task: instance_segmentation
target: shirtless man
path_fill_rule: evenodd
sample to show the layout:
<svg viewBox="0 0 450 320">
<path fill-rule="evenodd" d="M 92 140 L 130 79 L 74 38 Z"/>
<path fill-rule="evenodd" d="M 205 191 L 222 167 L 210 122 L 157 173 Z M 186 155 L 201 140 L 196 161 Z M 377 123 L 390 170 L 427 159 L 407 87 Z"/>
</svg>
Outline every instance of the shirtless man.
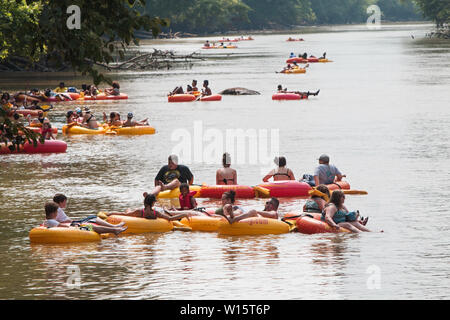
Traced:
<svg viewBox="0 0 450 320">
<path fill-rule="evenodd" d="M 261 217 L 274 219 L 278 219 L 278 214 L 277 212 L 279 204 L 279 200 L 276 198 L 272 197 L 269 201 L 267 201 L 263 210 L 262 211 L 258 211 L 253 209 L 247 212 L 229 219 L 230 224 L 241 220 L 244 219 L 252 217 Z"/>
<path fill-rule="evenodd" d="M 216 173 L 216 184 L 219 185 L 237 185 L 237 173 L 235 169 L 230 168 L 231 164 L 231 158 L 229 154 L 224 152 L 222 161 L 223 165 L 223 168 L 218 169 Z"/>
<path fill-rule="evenodd" d="M 148 118 L 145 119 L 140 121 L 132 120 L 134 115 L 133 114 L 132 112 L 129 112 L 127 116 L 127 120 L 123 122 L 123 127 L 141 126 L 147 126 L 149 125 L 148 120 Z"/>
<path fill-rule="evenodd" d="M 204 80 L 203 85 L 204 90 L 203 88 L 202 91 L 202 96 L 208 96 L 212 95 L 211 89 L 208 87 L 209 83 L 209 81 L 208 80 Z"/>
</svg>

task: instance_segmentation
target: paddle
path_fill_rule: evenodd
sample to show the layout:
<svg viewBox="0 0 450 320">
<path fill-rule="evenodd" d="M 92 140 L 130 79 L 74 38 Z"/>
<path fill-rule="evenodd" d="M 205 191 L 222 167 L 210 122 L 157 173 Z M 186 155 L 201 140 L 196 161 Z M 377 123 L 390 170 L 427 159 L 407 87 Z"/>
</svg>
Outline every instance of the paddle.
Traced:
<svg viewBox="0 0 450 320">
<path fill-rule="evenodd" d="M 361 190 L 341 190 L 344 194 L 355 195 L 367 195 L 368 193 L 367 191 Z"/>
</svg>

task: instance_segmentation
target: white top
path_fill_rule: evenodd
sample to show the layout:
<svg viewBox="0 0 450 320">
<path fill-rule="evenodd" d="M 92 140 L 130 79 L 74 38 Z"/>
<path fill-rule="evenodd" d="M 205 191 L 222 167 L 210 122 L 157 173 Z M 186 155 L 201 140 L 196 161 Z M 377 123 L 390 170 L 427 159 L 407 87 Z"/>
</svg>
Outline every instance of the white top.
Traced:
<svg viewBox="0 0 450 320">
<path fill-rule="evenodd" d="M 56 227 L 60 224 L 59 223 L 57 220 L 53 219 L 49 219 L 44 221 L 44 226 L 48 228 Z"/>
<path fill-rule="evenodd" d="M 56 216 L 55 220 L 59 222 L 63 222 L 69 220 L 70 220 L 63 210 L 62 208 L 58 208 L 57 212 L 57 216 Z"/>
</svg>

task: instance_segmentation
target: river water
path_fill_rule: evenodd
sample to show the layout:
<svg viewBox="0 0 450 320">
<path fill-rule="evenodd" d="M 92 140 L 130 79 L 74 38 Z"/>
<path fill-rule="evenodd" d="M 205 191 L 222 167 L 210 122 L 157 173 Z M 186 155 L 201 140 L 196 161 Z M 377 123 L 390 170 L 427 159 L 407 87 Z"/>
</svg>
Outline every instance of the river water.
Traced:
<svg viewBox="0 0 450 320">
<path fill-rule="evenodd" d="M 372 31 L 363 26 L 312 28 L 300 34 L 278 34 L 254 35 L 255 41 L 240 42 L 236 50 L 200 50 L 208 58 L 191 66 L 162 71 L 128 72 L 113 75 L 130 98 L 126 101 L 105 103 L 93 102 L 88 105 L 100 119 L 103 112 L 119 111 L 123 117 L 131 110 L 138 119 L 148 117 L 158 132 L 149 136 L 58 136 L 69 144 L 67 153 L 50 155 L 13 155 L 0 157 L 0 299 L 7 299 L 418 299 L 449 298 L 449 218 L 448 204 L 450 185 L 450 42 L 423 39 L 432 25 L 385 25 L 381 30 Z M 354 235 L 319 234 L 313 235 L 293 234 L 237 237 L 219 236 L 215 233 L 177 232 L 119 237 L 92 244 L 56 245 L 30 245 L 27 233 L 44 219 L 43 204 L 59 191 L 70 197 L 66 213 L 72 217 L 81 217 L 103 211 L 142 207 L 142 192 L 150 190 L 157 172 L 172 151 L 180 154 L 181 162 L 191 167 L 196 183 L 215 183 L 215 169 L 220 167 L 222 153 L 227 147 L 227 136 L 233 129 L 256 133 L 256 140 L 247 139 L 226 150 L 232 154 L 233 167 L 237 169 L 239 184 L 256 185 L 272 166 L 273 153 L 283 154 L 297 177 L 314 171 L 319 154 L 326 153 L 347 177 L 353 189 L 368 190 L 368 196 L 347 196 L 346 206 L 370 217 L 368 227 L 377 232 Z M 213 92 L 238 86 L 261 91 L 259 96 L 224 96 L 221 102 L 168 104 L 166 94 L 177 85 L 186 86 L 192 79 L 209 80 Z M 68 85 L 80 86 L 86 80 L 71 74 L 0 74 L 0 87 L 4 90 L 56 87 L 61 79 Z M 334 63 L 310 65 L 306 74 L 288 75 L 278 74 L 290 52 L 306 52 L 320 56 L 325 50 Z M 142 42 L 141 50 L 166 49 L 189 53 L 199 49 L 206 38 Z M 319 96 L 303 101 L 276 102 L 270 99 L 278 84 L 293 90 L 320 91 Z M 58 104 L 49 117 L 57 127 L 62 127 L 65 112 L 75 105 Z M 299 211 L 305 199 L 282 199 L 279 212 Z M 246 207 L 261 208 L 265 200 L 247 200 L 237 202 Z M 302 36 L 306 42 L 286 43 L 287 36 Z M 219 202 L 199 199 L 200 206 L 215 207 Z M 73 280 L 73 270 L 79 271 L 79 283 Z"/>
</svg>

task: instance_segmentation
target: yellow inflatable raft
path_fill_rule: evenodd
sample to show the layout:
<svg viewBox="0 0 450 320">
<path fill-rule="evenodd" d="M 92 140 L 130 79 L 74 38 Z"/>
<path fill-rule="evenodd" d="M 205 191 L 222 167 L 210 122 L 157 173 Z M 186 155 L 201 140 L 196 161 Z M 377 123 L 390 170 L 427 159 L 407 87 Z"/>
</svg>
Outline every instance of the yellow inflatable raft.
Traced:
<svg viewBox="0 0 450 320">
<path fill-rule="evenodd" d="M 155 134 L 155 128 L 150 126 L 145 126 L 123 127 L 109 126 L 99 123 L 99 127 L 97 130 L 91 129 L 76 125 L 64 125 L 62 128 L 62 132 L 65 134 L 104 134 L 125 135 L 138 135 Z"/>
<path fill-rule="evenodd" d="M 306 69 L 302 68 L 293 68 L 295 69 L 290 69 L 281 71 L 281 73 L 291 74 L 306 73 Z"/>
<path fill-rule="evenodd" d="M 128 229 L 120 234 L 135 234 L 153 232 L 167 232 L 173 230 L 174 227 L 173 223 L 165 219 L 160 218 L 154 219 L 150 219 L 134 217 L 115 215 L 110 215 L 106 221 L 112 224 L 118 224 L 123 221 L 128 228 Z"/>
<path fill-rule="evenodd" d="M 180 222 L 185 225 L 189 227 L 194 231 L 214 232 L 218 231 L 219 228 L 222 222 L 226 222 L 228 223 L 225 218 L 219 217 L 210 217 L 205 215 L 203 216 L 192 216 L 189 220 L 185 218 L 183 218 Z"/>
<path fill-rule="evenodd" d="M 252 235 L 275 234 L 279 234 L 288 233 L 290 229 L 288 224 L 282 221 L 275 219 L 265 218 L 261 218 L 247 218 L 232 224 L 229 224 L 226 220 L 225 222 L 221 221 L 218 231 L 219 234 L 226 235 Z"/>
<path fill-rule="evenodd" d="M 81 230 L 76 227 L 64 228 L 66 227 L 56 227 L 52 228 L 40 227 L 36 227 L 31 230 L 29 234 L 30 241 L 31 243 L 52 244 L 72 243 L 81 242 L 95 242 L 101 240 L 101 236 L 97 233 L 93 231 Z"/>
</svg>

